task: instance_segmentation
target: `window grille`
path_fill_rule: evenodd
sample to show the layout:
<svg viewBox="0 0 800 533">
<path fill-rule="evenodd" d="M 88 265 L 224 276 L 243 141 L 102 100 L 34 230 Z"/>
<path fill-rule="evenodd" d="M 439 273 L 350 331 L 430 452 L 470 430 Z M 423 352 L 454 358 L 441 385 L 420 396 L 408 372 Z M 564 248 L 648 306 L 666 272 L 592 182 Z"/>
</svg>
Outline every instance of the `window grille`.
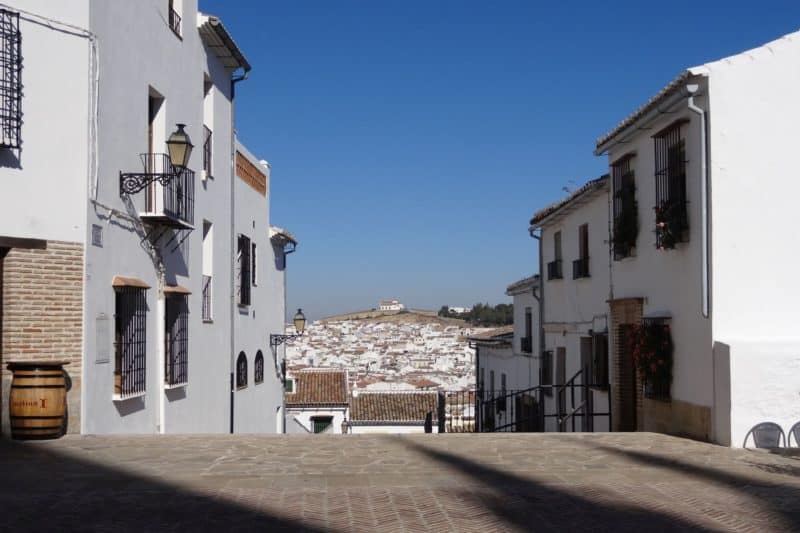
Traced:
<svg viewBox="0 0 800 533">
<path fill-rule="evenodd" d="M 171 294 L 166 299 L 165 350 L 166 355 L 165 362 L 165 380 L 168 385 L 176 385 L 188 383 L 188 296 L 181 294 Z"/>
<path fill-rule="evenodd" d="M 212 321 L 212 276 L 202 276 L 202 319 L 205 321 Z"/>
<path fill-rule="evenodd" d="M 255 242 L 253 242 L 251 250 L 252 250 L 251 261 L 251 277 L 252 285 L 256 286 L 258 282 L 257 275 L 257 247 Z"/>
<path fill-rule="evenodd" d="M 239 305 L 245 306 L 250 305 L 251 301 L 251 263 L 250 252 L 251 254 L 250 240 L 247 236 L 239 235 L 238 242 L 238 266 L 239 270 L 238 275 L 239 301 Z"/>
<path fill-rule="evenodd" d="M 5 9 L 0 9 L 0 147 L 18 149 L 21 145 L 21 103 L 22 97 L 21 72 L 22 68 L 21 45 L 21 34 L 19 28 L 19 14 Z"/>
<path fill-rule="evenodd" d="M 204 132 L 203 157 L 203 168 L 205 172 L 205 177 L 212 177 L 212 131 L 205 125 L 203 126 Z"/>
<path fill-rule="evenodd" d="M 122 287 L 116 289 L 115 308 L 115 368 L 114 372 L 115 384 L 114 393 L 121 397 L 136 395 L 145 392 L 146 374 L 146 293 L 144 289 L 133 287 Z"/>
<path fill-rule="evenodd" d="M 613 229 L 612 242 L 615 261 L 630 256 L 633 248 L 635 247 L 639 228 L 637 203 L 635 197 L 635 175 L 631 163 L 633 156 L 628 154 L 612 165 L 613 209 Z"/>
<path fill-rule="evenodd" d="M 588 224 L 579 225 L 579 259 L 573 261 L 573 279 L 586 278 L 590 276 L 589 267 L 589 245 Z"/>
<path fill-rule="evenodd" d="M 656 245 L 659 249 L 668 248 L 674 248 L 675 243 L 687 241 L 688 221 L 686 183 L 686 153 L 685 140 L 682 136 L 682 127 L 687 121 L 683 120 L 675 123 L 653 137 L 655 147 L 656 211 Z"/>
<path fill-rule="evenodd" d="M 264 358 L 262 352 L 259 350 L 256 355 L 254 363 L 254 383 L 258 384 L 263 383 L 264 379 Z"/>
<path fill-rule="evenodd" d="M 247 358 L 244 352 L 240 352 L 237 359 L 236 368 L 236 385 L 237 389 L 239 389 L 247 387 Z"/>
<path fill-rule="evenodd" d="M 181 37 L 181 17 L 175 9 L 173 0 L 169 0 L 168 5 L 169 28 L 179 37 Z"/>
</svg>

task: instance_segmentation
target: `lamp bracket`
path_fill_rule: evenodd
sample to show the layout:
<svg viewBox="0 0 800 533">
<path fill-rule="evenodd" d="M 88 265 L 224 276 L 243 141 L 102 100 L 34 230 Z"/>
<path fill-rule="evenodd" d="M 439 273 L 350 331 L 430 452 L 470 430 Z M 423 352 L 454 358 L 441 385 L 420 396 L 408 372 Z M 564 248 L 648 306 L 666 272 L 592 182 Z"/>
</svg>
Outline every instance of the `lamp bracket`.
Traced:
<svg viewBox="0 0 800 533">
<path fill-rule="evenodd" d="M 301 336 L 300 334 L 292 334 L 294 335 L 286 334 L 270 334 L 270 347 L 276 348 L 287 341 Z"/>
</svg>

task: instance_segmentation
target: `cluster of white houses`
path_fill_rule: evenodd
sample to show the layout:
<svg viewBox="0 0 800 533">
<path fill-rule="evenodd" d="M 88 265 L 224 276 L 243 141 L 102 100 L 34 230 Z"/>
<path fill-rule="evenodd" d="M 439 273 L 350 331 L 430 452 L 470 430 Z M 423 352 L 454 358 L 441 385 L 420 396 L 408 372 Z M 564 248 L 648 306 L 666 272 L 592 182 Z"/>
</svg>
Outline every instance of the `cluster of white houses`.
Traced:
<svg viewBox="0 0 800 533">
<path fill-rule="evenodd" d="M 528 229 L 539 244 L 539 277 L 520 281 L 507 288 L 515 303 L 515 334 L 478 340 L 478 385 L 481 390 L 544 388 L 540 409 L 557 415 L 544 421 L 548 430 L 572 430 L 572 420 L 578 418 L 576 430 L 633 430 L 666 432 L 741 447 L 749 429 L 765 420 L 788 428 L 800 419 L 800 346 L 797 275 L 798 256 L 797 204 L 800 193 L 796 155 L 800 117 L 800 32 L 744 53 L 686 70 L 596 142 L 595 156 L 608 156 L 609 174 L 590 181 L 566 198 L 535 213 Z M 589 412 L 610 412 L 610 416 L 581 416 Z"/>
<path fill-rule="evenodd" d="M 291 234 L 270 224 L 270 166 L 252 155 L 234 136 L 234 95 L 238 83 L 244 81 L 252 67 L 218 18 L 198 12 L 197 0 L 62 0 L 17 0 L 0 10 L 0 299 L 3 428 L 8 431 L 9 376 L 4 367 L 11 361 L 64 362 L 69 382 L 67 431 L 87 433 L 281 432 L 283 423 L 282 355 L 268 336 L 284 333 L 286 256 L 297 245 Z M 186 161 L 175 160 L 187 140 L 195 145 Z"/>
</svg>

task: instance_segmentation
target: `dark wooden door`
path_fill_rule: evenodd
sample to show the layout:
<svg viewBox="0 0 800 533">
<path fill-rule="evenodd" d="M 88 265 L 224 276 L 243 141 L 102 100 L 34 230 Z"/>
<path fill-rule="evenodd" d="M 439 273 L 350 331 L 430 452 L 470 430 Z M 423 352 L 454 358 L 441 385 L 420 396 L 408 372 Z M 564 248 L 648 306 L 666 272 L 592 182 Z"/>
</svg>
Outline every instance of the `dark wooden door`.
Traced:
<svg viewBox="0 0 800 533">
<path fill-rule="evenodd" d="M 632 325 L 628 324 L 622 324 L 618 327 L 617 338 L 617 349 L 619 356 L 618 367 L 620 375 L 618 380 L 619 392 L 621 399 L 619 406 L 619 431 L 637 431 L 637 423 L 636 388 L 636 374 L 633 362 L 633 357 L 628 345 L 627 339 L 632 330 Z"/>
</svg>

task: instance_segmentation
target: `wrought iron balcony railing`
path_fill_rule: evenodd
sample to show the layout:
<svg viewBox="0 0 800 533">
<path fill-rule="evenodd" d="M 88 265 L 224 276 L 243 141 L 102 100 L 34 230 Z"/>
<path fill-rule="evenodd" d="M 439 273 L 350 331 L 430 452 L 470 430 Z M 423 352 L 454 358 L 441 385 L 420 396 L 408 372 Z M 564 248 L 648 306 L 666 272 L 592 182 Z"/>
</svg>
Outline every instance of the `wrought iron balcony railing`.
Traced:
<svg viewBox="0 0 800 533">
<path fill-rule="evenodd" d="M 145 174 L 159 177 L 145 188 L 145 212 L 140 215 L 143 221 L 178 227 L 192 226 L 194 222 L 194 190 L 195 172 L 189 169 L 178 170 L 172 167 L 168 154 L 142 154 L 141 158 L 145 169 Z"/>
<path fill-rule="evenodd" d="M 562 266 L 562 260 L 555 260 L 547 264 L 547 268 L 548 280 L 563 279 Z"/>
<path fill-rule="evenodd" d="M 532 338 L 530 337 L 522 337 L 521 340 L 521 351 L 524 353 L 532 353 Z"/>
<path fill-rule="evenodd" d="M 212 320 L 212 277 L 204 275 L 202 278 L 202 320 L 207 322 Z"/>
<path fill-rule="evenodd" d="M 573 261 L 573 279 L 587 278 L 590 277 L 589 266 L 589 257 L 585 257 Z"/>
<path fill-rule="evenodd" d="M 205 125 L 203 126 L 204 132 L 203 157 L 203 169 L 205 173 L 205 178 L 212 177 L 212 148 L 213 144 L 212 137 L 212 131 Z"/>
</svg>

